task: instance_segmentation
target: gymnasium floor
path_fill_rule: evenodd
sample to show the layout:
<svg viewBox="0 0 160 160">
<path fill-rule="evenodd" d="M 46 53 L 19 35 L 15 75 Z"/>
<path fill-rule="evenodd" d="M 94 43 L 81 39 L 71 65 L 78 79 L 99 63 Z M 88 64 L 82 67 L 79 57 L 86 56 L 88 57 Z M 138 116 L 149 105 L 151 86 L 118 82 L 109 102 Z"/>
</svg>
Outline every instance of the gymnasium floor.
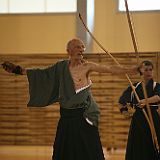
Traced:
<svg viewBox="0 0 160 160">
<path fill-rule="evenodd" d="M 3 160 L 51 160 L 52 151 L 52 147 L 50 146 L 0 146 L 0 159 Z M 107 157 L 106 160 L 124 160 L 124 150 L 116 150 L 108 152 L 104 149 L 105 156 Z"/>
</svg>

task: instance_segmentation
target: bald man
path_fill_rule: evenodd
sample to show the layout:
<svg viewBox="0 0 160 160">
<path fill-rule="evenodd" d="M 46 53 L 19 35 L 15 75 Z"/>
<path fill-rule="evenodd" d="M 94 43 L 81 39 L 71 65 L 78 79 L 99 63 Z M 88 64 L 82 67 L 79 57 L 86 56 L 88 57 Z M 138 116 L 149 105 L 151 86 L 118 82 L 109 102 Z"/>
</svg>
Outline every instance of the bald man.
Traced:
<svg viewBox="0 0 160 160">
<path fill-rule="evenodd" d="M 67 43 L 66 50 L 68 54 L 68 59 L 60 61 L 44 69 L 25 69 L 21 67 L 9 62 L 5 62 L 2 64 L 4 69 L 8 72 L 13 73 L 20 75 L 27 75 L 29 83 L 29 88 L 30 98 L 28 106 L 47 106 L 56 102 L 59 102 L 60 106 L 60 117 L 57 129 L 56 136 L 53 148 L 53 154 L 52 159 L 55 160 L 105 160 L 100 139 L 98 129 L 98 124 L 100 111 L 98 106 L 94 99 L 90 90 L 92 82 L 89 75 L 93 72 L 103 73 L 124 74 L 137 74 L 137 67 L 130 68 L 126 68 L 121 66 L 115 66 L 101 65 L 96 63 L 90 62 L 84 60 L 83 55 L 85 50 L 85 46 L 83 42 L 79 38 L 74 38 Z"/>
</svg>

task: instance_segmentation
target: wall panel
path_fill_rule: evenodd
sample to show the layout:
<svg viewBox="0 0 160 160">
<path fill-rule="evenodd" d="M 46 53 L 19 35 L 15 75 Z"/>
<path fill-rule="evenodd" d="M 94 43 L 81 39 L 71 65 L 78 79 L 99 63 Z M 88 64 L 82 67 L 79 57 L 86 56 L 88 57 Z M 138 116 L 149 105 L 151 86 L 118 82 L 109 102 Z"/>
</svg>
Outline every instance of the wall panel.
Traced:
<svg viewBox="0 0 160 160">
<path fill-rule="evenodd" d="M 27 108 L 27 103 L 29 98 L 28 91 L 28 82 L 26 76 L 17 76 L 6 72 L 0 67 L 0 145 L 52 145 L 55 137 L 57 123 L 59 118 L 59 105 L 55 104 L 47 107 L 39 108 Z M 93 83 L 92 90 L 96 100 L 100 107 L 101 113 L 100 125 L 99 127 L 102 143 L 105 146 L 109 148 L 113 147 L 118 148 L 125 147 L 127 139 L 128 130 L 130 121 L 123 118 L 119 111 L 117 101 L 124 88 L 128 87 L 128 82 L 123 75 L 116 76 L 111 74 L 105 74 L 93 73 L 91 76 Z M 21 65 L 26 68 L 35 68 L 39 67 L 41 68 L 50 65 L 58 60 L 65 59 L 67 55 L 63 54 L 48 54 L 41 54 L 29 55 L 26 54 L 22 55 L 0 55 L 0 64 L 4 61 L 10 61 L 17 64 Z M 140 53 L 140 60 L 148 59 L 153 61 L 155 68 L 155 79 L 158 81 L 160 77 L 159 76 L 158 70 L 160 67 L 160 60 L 159 53 L 155 52 L 149 53 Z M 137 62 L 134 53 L 113 53 L 113 54 L 119 62 L 121 64 L 127 66 L 135 65 Z M 116 65 L 107 54 L 86 54 L 85 57 L 87 60 L 97 62 L 102 64 L 111 65 Z M 133 82 L 140 79 L 138 75 L 130 77 Z"/>
</svg>

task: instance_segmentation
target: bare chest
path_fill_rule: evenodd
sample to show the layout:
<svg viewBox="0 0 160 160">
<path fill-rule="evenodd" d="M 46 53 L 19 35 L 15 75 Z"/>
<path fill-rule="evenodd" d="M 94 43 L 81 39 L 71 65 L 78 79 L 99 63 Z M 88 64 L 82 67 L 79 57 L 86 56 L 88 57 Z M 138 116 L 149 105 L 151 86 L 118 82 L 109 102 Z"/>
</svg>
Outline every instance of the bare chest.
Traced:
<svg viewBox="0 0 160 160">
<path fill-rule="evenodd" d="M 81 88 L 87 85 L 88 85 L 88 81 L 87 70 L 83 67 L 73 67 L 75 68 L 70 68 L 70 71 L 74 84 L 76 90 Z"/>
</svg>

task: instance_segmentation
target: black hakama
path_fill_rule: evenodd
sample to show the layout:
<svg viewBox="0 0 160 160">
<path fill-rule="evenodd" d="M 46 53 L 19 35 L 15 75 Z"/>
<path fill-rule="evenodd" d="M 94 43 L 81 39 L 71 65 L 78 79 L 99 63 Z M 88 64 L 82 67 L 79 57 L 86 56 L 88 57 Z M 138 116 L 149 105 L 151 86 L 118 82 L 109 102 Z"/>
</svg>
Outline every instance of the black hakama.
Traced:
<svg viewBox="0 0 160 160">
<path fill-rule="evenodd" d="M 143 114 L 141 109 L 136 109 L 136 111 L 133 116 L 131 123 L 128 137 L 128 141 L 126 151 L 126 160 L 160 160 L 159 157 L 158 153 L 157 153 L 155 145 L 153 143 L 150 129 L 147 121 Z M 158 140 L 158 141 L 160 145 L 160 118 L 156 110 L 157 109 L 152 109 L 152 116 L 154 121 L 154 125 L 155 127 Z"/>
<path fill-rule="evenodd" d="M 60 111 L 61 117 L 58 124 L 56 136 L 53 148 L 53 153 L 52 160 L 102 160 L 106 159 L 104 157 L 99 135 L 97 127 L 92 125 L 87 122 L 83 115 L 84 111 L 84 109 L 83 108 L 75 109 L 64 109 L 62 107 Z"/>
</svg>

